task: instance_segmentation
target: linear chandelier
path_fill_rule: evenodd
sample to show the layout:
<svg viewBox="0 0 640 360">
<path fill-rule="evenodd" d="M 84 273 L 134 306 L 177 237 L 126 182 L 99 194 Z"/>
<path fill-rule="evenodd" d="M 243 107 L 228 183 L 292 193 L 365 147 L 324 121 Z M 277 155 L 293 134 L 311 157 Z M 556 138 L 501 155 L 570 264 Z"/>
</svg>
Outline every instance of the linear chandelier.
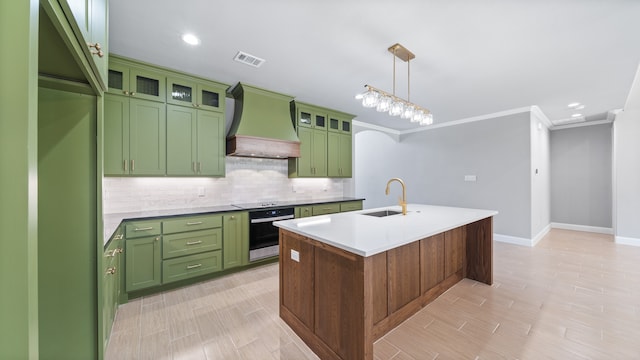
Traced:
<svg viewBox="0 0 640 360">
<path fill-rule="evenodd" d="M 387 49 L 393 54 L 393 93 L 391 94 L 382 90 L 369 85 L 365 85 L 366 91 L 360 94 L 356 95 L 356 99 L 361 100 L 363 107 L 370 108 L 374 108 L 379 112 L 387 112 L 392 116 L 399 116 L 404 119 L 408 119 L 412 122 L 422 125 L 431 125 L 433 122 L 433 116 L 430 110 L 410 102 L 410 60 L 415 58 L 415 55 L 399 43 L 396 43 Z M 396 71 L 396 57 L 407 62 L 407 101 L 395 95 Z"/>
</svg>

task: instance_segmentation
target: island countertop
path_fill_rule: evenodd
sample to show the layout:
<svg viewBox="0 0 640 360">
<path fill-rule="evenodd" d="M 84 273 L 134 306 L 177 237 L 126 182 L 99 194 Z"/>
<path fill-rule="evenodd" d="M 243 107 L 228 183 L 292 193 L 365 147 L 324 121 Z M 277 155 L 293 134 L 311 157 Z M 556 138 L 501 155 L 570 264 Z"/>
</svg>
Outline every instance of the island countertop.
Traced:
<svg viewBox="0 0 640 360">
<path fill-rule="evenodd" d="M 364 214 L 385 210 L 401 211 L 400 206 L 394 206 L 288 220 L 275 222 L 273 225 L 328 244 L 360 256 L 367 257 L 470 223 L 496 215 L 498 211 L 488 210 L 450 207 L 416 204 L 407 204 L 407 215 L 398 214 L 382 217 L 371 216 Z"/>
</svg>

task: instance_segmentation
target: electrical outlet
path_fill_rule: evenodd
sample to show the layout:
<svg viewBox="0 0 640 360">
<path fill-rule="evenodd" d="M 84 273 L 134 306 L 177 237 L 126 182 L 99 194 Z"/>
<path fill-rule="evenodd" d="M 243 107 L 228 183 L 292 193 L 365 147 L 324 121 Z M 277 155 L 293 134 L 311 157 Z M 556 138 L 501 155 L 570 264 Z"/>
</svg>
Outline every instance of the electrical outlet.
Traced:
<svg viewBox="0 0 640 360">
<path fill-rule="evenodd" d="M 291 249 L 291 259 L 297 262 L 301 261 L 300 260 L 299 256 L 299 252 L 295 250 Z"/>
<path fill-rule="evenodd" d="M 206 196 L 205 189 L 204 187 L 198 187 L 197 189 L 197 193 L 198 197 L 204 197 Z"/>
</svg>

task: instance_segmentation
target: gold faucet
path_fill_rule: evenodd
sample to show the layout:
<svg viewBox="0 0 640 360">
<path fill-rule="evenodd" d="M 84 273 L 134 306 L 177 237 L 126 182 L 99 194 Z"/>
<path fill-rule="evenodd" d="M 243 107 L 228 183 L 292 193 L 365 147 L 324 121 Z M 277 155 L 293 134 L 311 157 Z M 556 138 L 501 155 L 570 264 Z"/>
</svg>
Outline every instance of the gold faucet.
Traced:
<svg viewBox="0 0 640 360">
<path fill-rule="evenodd" d="M 406 187 L 404 181 L 399 178 L 393 178 L 388 181 L 386 186 L 385 193 L 387 195 L 389 195 L 389 190 L 390 184 L 394 181 L 396 181 L 400 183 L 402 187 L 402 196 L 399 201 L 399 204 L 402 208 L 402 214 L 405 215 L 407 214 L 406 192 Z"/>
</svg>

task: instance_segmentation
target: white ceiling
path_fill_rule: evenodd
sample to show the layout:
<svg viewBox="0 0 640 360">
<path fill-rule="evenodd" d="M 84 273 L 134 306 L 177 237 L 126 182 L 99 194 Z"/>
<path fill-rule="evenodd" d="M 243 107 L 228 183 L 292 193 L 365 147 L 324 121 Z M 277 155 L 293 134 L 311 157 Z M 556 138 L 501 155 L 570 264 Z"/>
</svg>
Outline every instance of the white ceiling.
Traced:
<svg viewBox="0 0 640 360">
<path fill-rule="evenodd" d="M 200 0 L 110 0 L 110 52 L 202 76 L 233 85 L 239 81 L 294 96 L 298 100 L 355 114 L 360 121 L 400 131 L 417 128 L 408 121 L 364 108 L 353 97 L 367 84 L 392 92 L 393 55 L 386 49 L 397 41 L 417 55 L 411 62 L 411 101 L 433 111 L 435 124 L 535 105 L 552 121 L 569 118 L 572 112 L 566 104 L 577 101 L 586 105 L 581 112 L 590 120 L 604 120 L 608 111 L 622 108 L 640 61 L 640 0 L 452 0 L 446 1 L 424 0 L 234 0 L 222 1 Z M 407 63 L 397 63 L 396 95 L 407 98 Z M 262 67 L 256 69 L 232 60 L 239 50 L 266 59 Z M 193 47 L 182 42 L 181 34 L 191 32 L 201 38 L 201 45 Z"/>
</svg>

